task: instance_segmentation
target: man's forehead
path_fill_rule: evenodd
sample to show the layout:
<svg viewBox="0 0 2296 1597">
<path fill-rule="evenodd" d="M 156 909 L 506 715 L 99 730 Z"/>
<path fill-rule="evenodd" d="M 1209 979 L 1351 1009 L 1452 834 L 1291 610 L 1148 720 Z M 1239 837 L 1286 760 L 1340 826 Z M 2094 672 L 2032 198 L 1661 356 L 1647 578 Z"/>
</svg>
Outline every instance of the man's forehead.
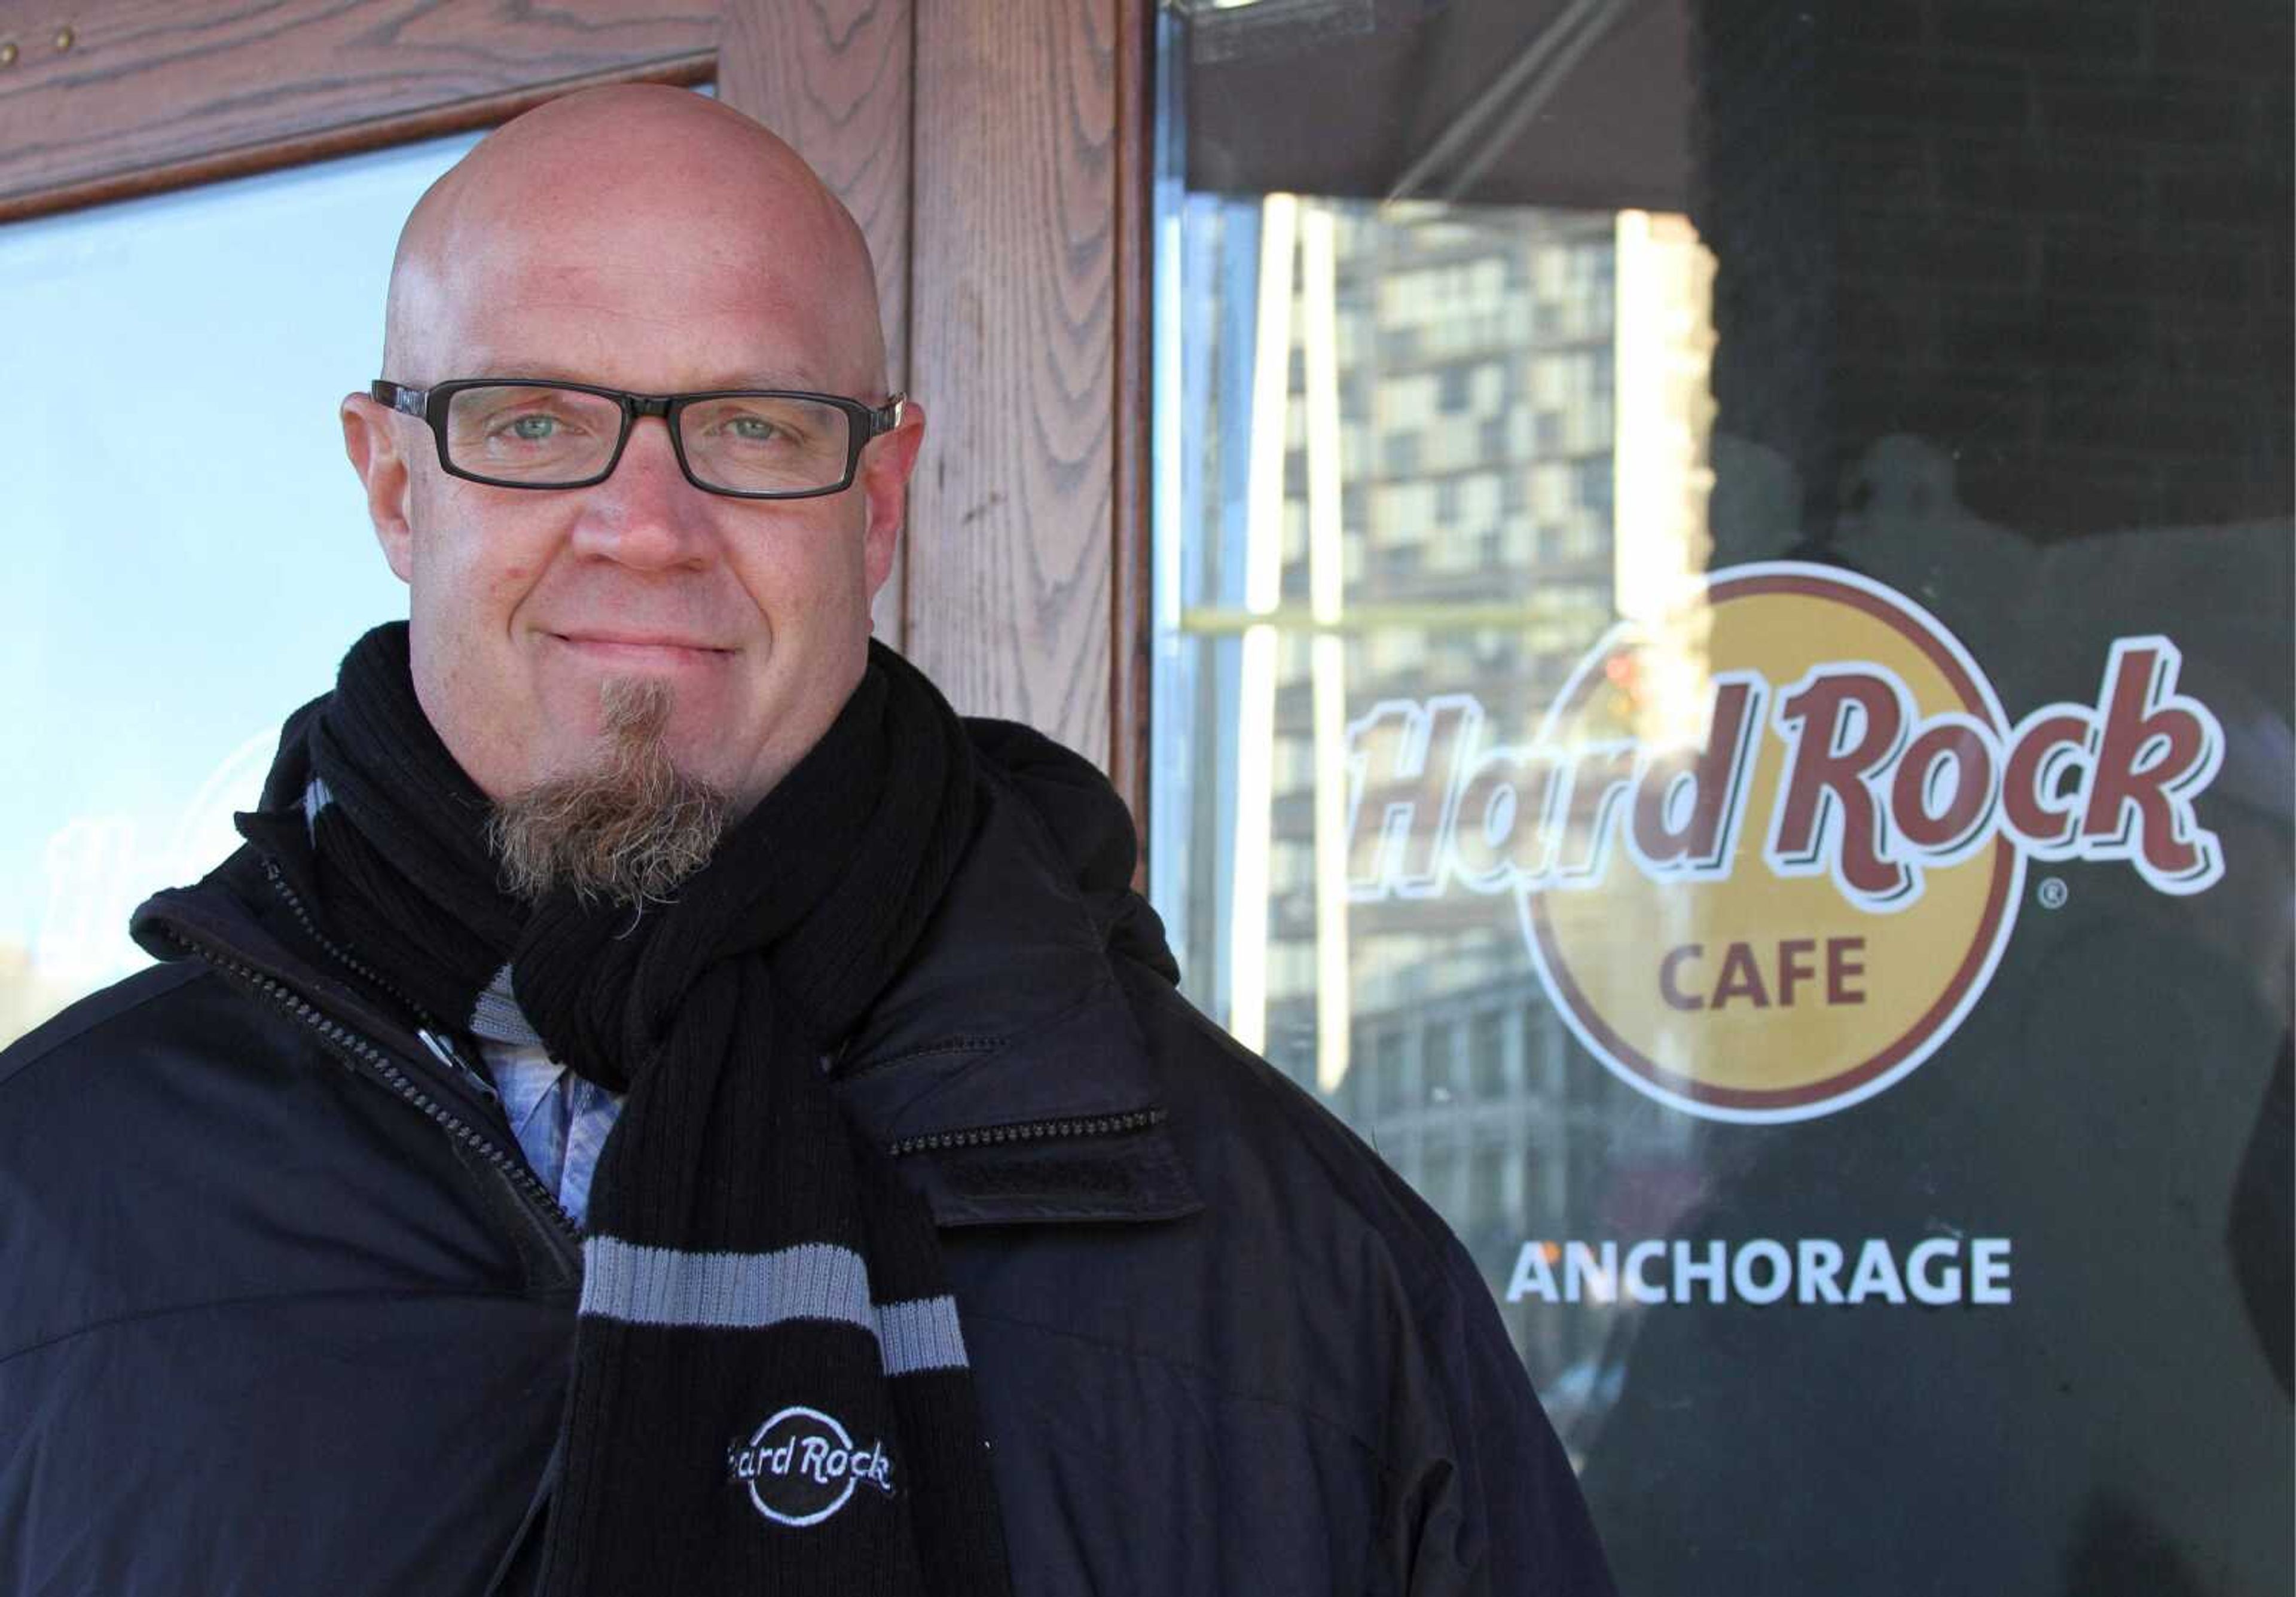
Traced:
<svg viewBox="0 0 2296 1597">
<path fill-rule="evenodd" d="M 873 300 L 852 301 L 848 284 L 807 260 L 778 260 L 767 250 L 736 264 L 668 247 L 644 258 L 604 257 L 586 250 L 579 235 L 550 240 L 493 241 L 452 266 L 409 286 L 398 309 L 409 355 L 427 369 L 402 380 L 436 381 L 448 375 L 525 375 L 665 392 L 718 387 L 779 387 L 838 391 L 869 376 L 865 365 L 876 343 Z"/>
<path fill-rule="evenodd" d="M 455 377 L 491 376 L 619 387 L 640 378 L 623 361 L 610 357 L 585 357 L 578 351 L 527 352 L 519 346 L 482 340 L 458 345 L 445 353 Z M 688 392 L 723 389 L 774 389 L 820 392 L 839 390 L 840 383 L 822 366 L 801 358 L 758 362 L 684 363 L 676 368 L 657 364 L 659 374 L 645 381 L 662 383 L 661 392 Z"/>
</svg>

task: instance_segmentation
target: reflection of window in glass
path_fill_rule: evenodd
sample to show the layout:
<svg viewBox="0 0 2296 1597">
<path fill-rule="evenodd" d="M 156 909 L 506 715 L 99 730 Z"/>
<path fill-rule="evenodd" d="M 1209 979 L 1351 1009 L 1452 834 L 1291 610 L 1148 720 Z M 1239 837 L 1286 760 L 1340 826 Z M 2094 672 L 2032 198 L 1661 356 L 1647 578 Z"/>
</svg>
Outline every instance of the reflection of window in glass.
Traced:
<svg viewBox="0 0 2296 1597">
<path fill-rule="evenodd" d="M 1470 1057 L 1475 1093 L 1478 1098 L 1490 1102 L 1506 1096 L 1507 1078 L 1504 1022 L 1501 1011 L 1488 1011 L 1475 1015 L 1471 1026 Z"/>
<path fill-rule="evenodd" d="M 1437 518 L 1436 486 L 1421 479 L 1380 484 L 1372 490 L 1371 498 L 1375 533 L 1384 542 L 1419 542 L 1428 535 L 1431 525 Z"/>
<path fill-rule="evenodd" d="M 1430 1023 L 1423 1038 L 1423 1070 L 1425 1096 L 1430 1102 L 1446 1102 L 1456 1094 L 1454 1078 L 1454 1027 L 1447 1020 L 1439 1020 Z"/>
<path fill-rule="evenodd" d="M 1313 992 L 1316 978 L 1316 952 L 1312 940 L 1294 937 L 1277 941 L 1271 948 L 1269 975 L 1270 994 L 1278 997 L 1294 997 Z"/>
<path fill-rule="evenodd" d="M 1470 691 L 1477 685 L 1478 672 L 1471 639 L 1460 634 L 1439 633 L 1430 639 L 1430 664 L 1422 676 L 1422 692 Z"/>
<path fill-rule="evenodd" d="M 1568 467 L 1560 462 L 1541 461 L 1530 467 L 1528 474 L 1532 508 L 1543 521 L 1558 521 L 1573 508 L 1571 479 Z"/>
<path fill-rule="evenodd" d="M 1456 1211 L 1456 1195 L 1454 1190 L 1458 1163 L 1455 1147 L 1447 1138 L 1434 1142 L 1428 1151 L 1423 1175 L 1417 1186 L 1421 1195 L 1439 1210 L 1449 1214 Z"/>
<path fill-rule="evenodd" d="M 1422 629 L 1411 627 L 1390 626 L 1379 628 L 1370 635 L 1368 650 L 1372 673 L 1376 677 L 1398 676 L 1418 673 L 1426 659 L 1426 636 Z"/>
<path fill-rule="evenodd" d="M 1477 1147 L 1473 1154 L 1467 1214 L 1471 1216 L 1470 1224 L 1490 1224 L 1504 1219 L 1505 1212 L 1505 1172 L 1508 1152 L 1503 1144 L 1487 1143 Z"/>
<path fill-rule="evenodd" d="M 1561 355 L 1547 354 L 1536 356 L 1528 361 L 1529 397 L 1533 404 L 1543 409 L 1560 409 L 1570 397 L 1567 361 Z"/>
<path fill-rule="evenodd" d="M 1440 422 L 1440 390 L 1439 373 L 1423 373 L 1389 377 L 1381 389 L 1381 413 L 1390 430 L 1403 428 L 1424 429 Z"/>
<path fill-rule="evenodd" d="M 1607 520 L 1584 512 L 1567 514 L 1561 526 L 1557 559 L 1577 561 L 1602 555 L 1608 552 L 1611 529 Z M 1606 471 L 1603 480 L 1610 481 Z"/>
<path fill-rule="evenodd" d="M 1569 1067 L 1568 1033 L 1561 1016 L 1551 1009 L 1543 1009 L 1541 1033 L 1543 1053 L 1542 1068 L 1546 1080 L 1549 1095 L 1559 1100 L 1564 1097 L 1570 1088 L 1573 1077 Z"/>
<path fill-rule="evenodd" d="M 1275 741 L 1273 766 L 1276 790 L 1280 793 L 1299 791 L 1312 782 L 1314 776 L 1313 746 L 1306 738 L 1279 736 Z"/>
<path fill-rule="evenodd" d="M 1406 1041 L 1398 1030 L 1382 1031 L 1377 1040 L 1374 1064 L 1378 1108 L 1382 1114 L 1399 1114 L 1406 1106 L 1408 1084 L 1406 1079 Z"/>
<path fill-rule="evenodd" d="M 1480 547 L 1472 538 L 1447 528 L 1444 536 L 1431 542 L 1429 566 L 1432 570 L 1453 573 L 1470 573 L 1480 569 Z"/>
<path fill-rule="evenodd" d="M 1533 1093 L 1549 1098 L 1558 1096 L 1554 1059 L 1550 1045 L 1551 1029 L 1548 1023 L 1551 1018 L 1543 1005 L 1529 1004 L 1519 1012 L 1518 1033 L 1527 1081 Z"/>
<path fill-rule="evenodd" d="M 1287 475 L 1296 471 L 1302 495 L 1287 500 L 1284 506 L 1281 533 L 1283 556 L 1287 564 L 1300 568 L 1303 578 L 1308 541 L 1307 512 L 1304 499 L 1305 464 L 1301 457 L 1293 455 L 1287 468 Z"/>
<path fill-rule="evenodd" d="M 1576 492 L 1578 502 L 1582 506 L 1607 519 L 1612 504 L 1613 472 L 1611 462 L 1606 457 L 1579 462 L 1576 469 Z"/>
<path fill-rule="evenodd" d="M 1389 433 L 1383 443 L 1383 465 L 1390 477 L 1407 477 L 1418 473 L 1422 437 L 1415 431 Z"/>
</svg>

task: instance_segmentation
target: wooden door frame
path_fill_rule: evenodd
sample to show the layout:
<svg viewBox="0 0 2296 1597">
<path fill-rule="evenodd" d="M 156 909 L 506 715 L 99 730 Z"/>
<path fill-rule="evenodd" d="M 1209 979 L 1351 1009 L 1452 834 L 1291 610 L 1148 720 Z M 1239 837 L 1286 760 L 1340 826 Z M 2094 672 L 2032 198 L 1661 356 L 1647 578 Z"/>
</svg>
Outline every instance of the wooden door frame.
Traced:
<svg viewBox="0 0 2296 1597">
<path fill-rule="evenodd" d="M 471 0 L 90 0 L 65 8 L 0 0 L 0 224 L 492 125 L 570 89 L 609 81 L 715 82 L 718 96 L 777 130 L 816 165 L 859 219 L 876 255 L 894 377 L 928 405 L 928 456 L 914 485 L 904 559 L 878 608 L 879 621 L 966 711 L 1028 720 L 1104 765 L 1144 826 L 1148 761 L 1148 312 L 1153 0 L 700 0 L 674 15 L 642 14 L 627 0 L 556 0 L 545 14 Z"/>
</svg>

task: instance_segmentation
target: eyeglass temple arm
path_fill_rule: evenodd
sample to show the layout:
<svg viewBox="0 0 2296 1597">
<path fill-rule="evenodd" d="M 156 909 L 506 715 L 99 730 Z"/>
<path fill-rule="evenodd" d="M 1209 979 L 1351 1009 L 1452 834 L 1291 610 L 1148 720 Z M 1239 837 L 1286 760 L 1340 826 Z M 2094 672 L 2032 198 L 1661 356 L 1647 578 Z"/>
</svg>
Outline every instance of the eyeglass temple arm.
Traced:
<svg viewBox="0 0 2296 1597">
<path fill-rule="evenodd" d="M 378 380 L 371 384 L 370 392 L 372 397 L 379 403 L 388 405 L 399 413 L 420 418 L 425 417 L 428 390 L 403 386 L 386 380 Z"/>
</svg>

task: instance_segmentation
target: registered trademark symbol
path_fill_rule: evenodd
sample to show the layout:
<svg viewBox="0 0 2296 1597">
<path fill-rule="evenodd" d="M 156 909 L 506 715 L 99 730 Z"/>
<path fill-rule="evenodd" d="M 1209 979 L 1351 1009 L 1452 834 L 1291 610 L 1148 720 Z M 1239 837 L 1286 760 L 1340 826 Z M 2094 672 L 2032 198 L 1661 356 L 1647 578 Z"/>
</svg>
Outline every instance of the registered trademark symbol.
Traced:
<svg viewBox="0 0 2296 1597">
<path fill-rule="evenodd" d="M 2070 896 L 2067 885 L 2061 878 L 2052 876 L 2044 879 L 2039 882 L 2037 891 L 2038 901 L 2045 909 L 2054 910 L 2061 908 L 2067 903 Z"/>
</svg>

